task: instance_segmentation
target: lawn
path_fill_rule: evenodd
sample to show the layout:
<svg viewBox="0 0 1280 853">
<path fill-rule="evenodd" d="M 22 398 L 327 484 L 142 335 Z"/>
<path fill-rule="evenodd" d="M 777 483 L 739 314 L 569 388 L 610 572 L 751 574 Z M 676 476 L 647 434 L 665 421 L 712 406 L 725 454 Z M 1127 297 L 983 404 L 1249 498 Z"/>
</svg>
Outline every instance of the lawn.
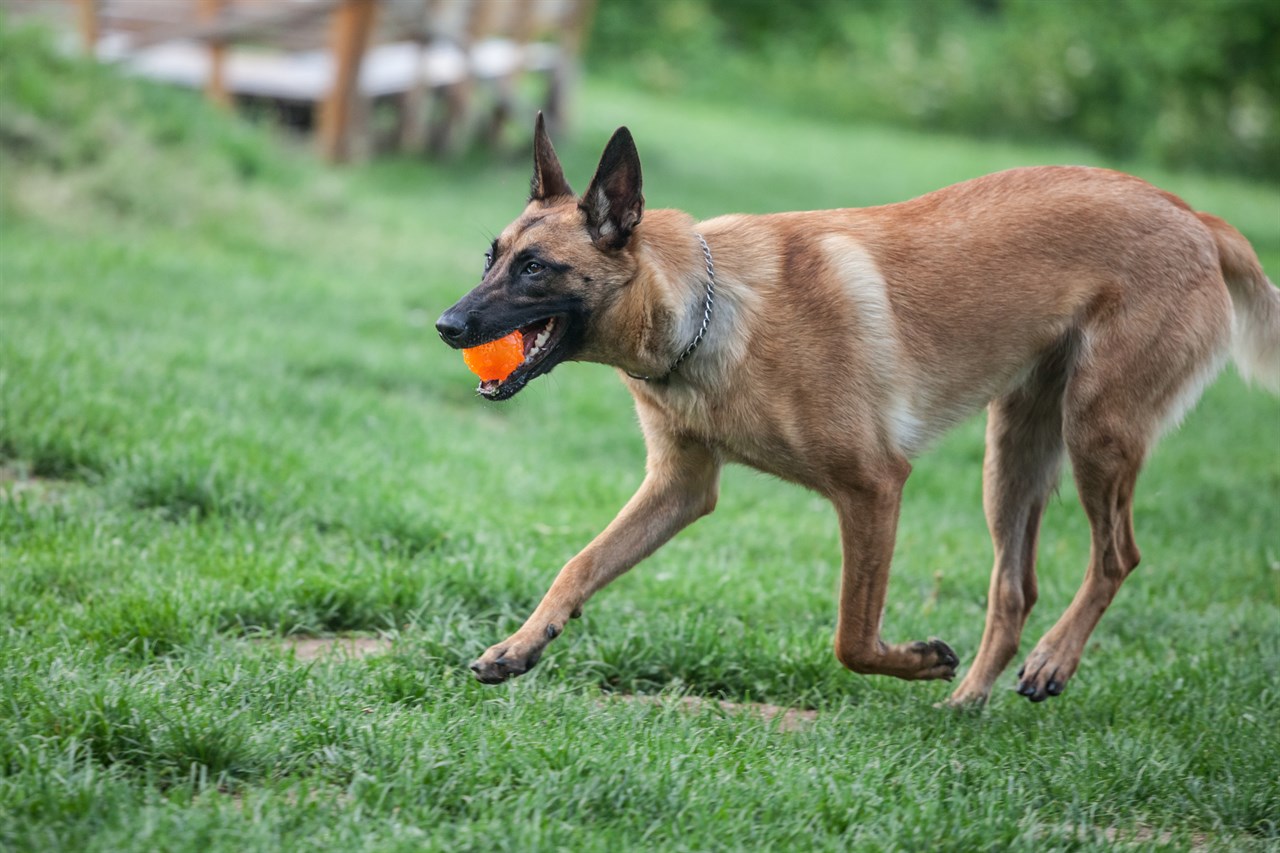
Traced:
<svg viewBox="0 0 1280 853">
<path fill-rule="evenodd" d="M 436 340 L 434 318 L 477 280 L 487 242 L 523 207 L 528 163 L 475 157 L 449 166 L 399 159 L 328 173 L 262 132 L 236 126 L 190 99 L 138 88 L 32 53 L 10 50 L 0 69 L 0 397 L 0 850 L 134 850 L 1097 849 L 1121 842 L 1174 849 L 1275 849 L 1280 831 L 1280 400 L 1247 388 L 1230 369 L 1151 458 L 1135 502 L 1142 563 L 1103 620 L 1064 696 L 1036 706 L 1014 695 L 1012 670 L 981 713 L 935 709 L 949 685 L 860 677 L 842 670 L 831 653 L 839 554 L 834 512 L 817 496 L 743 469 L 726 470 L 719 509 L 597 597 L 528 677 L 494 688 L 475 684 L 465 664 L 520 623 L 563 562 L 602 528 L 640 482 L 645 454 L 627 394 L 609 368 L 567 364 L 505 405 L 483 403 L 458 355 Z M 573 135 L 557 141 L 570 181 L 582 189 L 612 128 L 628 123 L 641 150 L 650 207 L 681 206 L 697 215 L 881 204 L 1014 164 L 1103 161 L 1083 149 L 1012 146 L 789 118 L 588 83 L 578 100 Z M 891 641 L 941 636 L 969 663 L 981 635 L 991 551 L 981 507 L 982 419 L 975 419 L 918 461 L 905 500 L 884 631 Z M 1255 243 L 1273 280 L 1280 278 L 1280 188 L 1112 162 L 1236 223 Z M 1041 601 L 1026 630 L 1023 654 L 1067 606 L 1088 561 L 1087 527 L 1067 477 L 1041 537 Z M 339 635 L 387 639 L 382 653 L 301 659 L 284 638 Z M 683 695 L 814 710 L 794 727 Z"/>
</svg>

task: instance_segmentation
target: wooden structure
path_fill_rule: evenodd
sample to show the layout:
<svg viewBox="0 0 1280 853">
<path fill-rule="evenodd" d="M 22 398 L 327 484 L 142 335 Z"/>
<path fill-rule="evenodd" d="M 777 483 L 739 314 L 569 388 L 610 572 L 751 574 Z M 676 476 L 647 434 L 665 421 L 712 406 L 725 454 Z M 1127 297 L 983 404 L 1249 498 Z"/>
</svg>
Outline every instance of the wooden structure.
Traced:
<svg viewBox="0 0 1280 853">
<path fill-rule="evenodd" d="M 100 60 L 119 63 L 127 72 L 204 91 L 211 100 L 222 105 L 266 101 L 303 117 L 298 123 L 314 128 L 322 155 L 335 163 L 350 157 L 354 137 L 369 138 L 373 104 L 391 104 L 397 116 L 393 144 L 405 150 L 428 147 L 445 154 L 456 150 L 477 132 L 494 141 L 517 108 L 520 77 L 534 73 L 545 79 L 542 108 L 553 123 L 561 119 L 595 0 L 76 0 L 81 43 Z"/>
</svg>

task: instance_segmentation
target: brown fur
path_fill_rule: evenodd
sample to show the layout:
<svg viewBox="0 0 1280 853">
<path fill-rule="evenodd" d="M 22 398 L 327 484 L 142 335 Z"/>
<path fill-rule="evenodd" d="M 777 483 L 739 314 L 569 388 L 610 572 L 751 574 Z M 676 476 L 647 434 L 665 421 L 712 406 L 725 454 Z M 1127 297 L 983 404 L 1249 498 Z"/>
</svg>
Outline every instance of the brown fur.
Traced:
<svg viewBox="0 0 1280 853">
<path fill-rule="evenodd" d="M 1049 167 L 1012 170 L 955 185 L 906 202 L 874 208 L 722 217 L 699 223 L 678 210 L 643 210 L 638 156 L 625 128 L 616 133 L 586 194 L 574 198 L 540 122 L 536 132 L 534 189 L 528 209 L 497 240 L 498 258 L 480 286 L 441 319 L 441 333 L 457 347 L 477 342 L 495 305 L 538 304 L 532 290 L 571 296 L 582 304 L 572 358 L 617 366 L 634 398 L 648 449 L 646 480 L 613 522 L 564 568 L 526 624 L 471 665 L 480 680 L 495 682 L 525 672 L 593 594 L 716 505 L 719 469 L 726 461 L 746 464 L 823 493 L 837 508 L 843 545 L 843 575 L 834 653 L 850 670 L 914 679 L 953 678 L 959 659 L 942 641 L 886 644 L 880 630 L 901 494 L 913 458 L 942 433 L 983 406 L 989 407 L 983 500 L 995 551 L 986 627 L 976 660 L 951 698 L 954 703 L 982 702 L 1018 648 L 1022 627 L 1036 598 L 1035 555 L 1041 515 L 1068 453 L 1092 533 L 1091 557 L 1083 585 L 1061 620 L 1036 644 L 1020 674 L 1019 692 L 1035 701 L 1058 694 L 1075 671 L 1088 636 L 1139 558 L 1130 512 L 1138 471 L 1162 427 L 1181 416 L 1219 369 L 1235 334 L 1237 361 L 1268 383 L 1280 382 L 1280 295 L 1266 279 L 1249 244 L 1229 225 L 1134 177 L 1094 168 Z M 698 232 L 714 253 L 716 303 L 705 341 L 667 380 L 647 381 L 626 374 L 661 377 L 699 328 L 707 275 Z M 564 268 L 548 279 L 520 280 L 513 260 L 532 245 Z"/>
</svg>

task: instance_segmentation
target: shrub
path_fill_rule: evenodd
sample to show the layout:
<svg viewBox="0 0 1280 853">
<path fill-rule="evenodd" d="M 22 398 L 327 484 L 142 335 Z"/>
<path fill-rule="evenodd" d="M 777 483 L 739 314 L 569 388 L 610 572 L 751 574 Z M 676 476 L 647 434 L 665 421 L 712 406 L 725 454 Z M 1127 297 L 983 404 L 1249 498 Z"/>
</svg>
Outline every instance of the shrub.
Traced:
<svg viewBox="0 0 1280 853">
<path fill-rule="evenodd" d="M 1111 157 L 1151 159 L 1167 166 L 1226 171 L 1270 179 L 1280 178 L 1280 121 L 1273 93 L 1280 91 L 1280 5 L 1266 0 L 1120 0 L 1108 3 L 1052 3 L 1039 0 L 932 0 L 915 3 L 863 0 L 855 5 L 832 0 L 630 0 L 601 4 L 591 48 L 591 66 L 657 90 L 680 90 L 770 104 L 810 114 L 903 123 L 918 127 L 984 135 L 1030 138 L 1067 137 L 1092 145 Z"/>
</svg>

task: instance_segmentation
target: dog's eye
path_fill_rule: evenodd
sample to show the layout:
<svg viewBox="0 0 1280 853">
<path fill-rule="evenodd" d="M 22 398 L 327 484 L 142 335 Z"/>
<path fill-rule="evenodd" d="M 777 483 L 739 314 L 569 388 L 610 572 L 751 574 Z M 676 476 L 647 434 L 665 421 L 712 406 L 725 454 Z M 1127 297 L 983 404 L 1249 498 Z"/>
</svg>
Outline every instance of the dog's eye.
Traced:
<svg viewBox="0 0 1280 853">
<path fill-rule="evenodd" d="M 537 274 L 545 269 L 545 266 L 535 261 L 527 263 L 522 272 L 522 274 L 531 276 Z"/>
<path fill-rule="evenodd" d="M 493 256 L 492 252 L 486 251 L 484 255 L 484 272 L 487 273 L 491 269 L 493 262 Z"/>
</svg>

